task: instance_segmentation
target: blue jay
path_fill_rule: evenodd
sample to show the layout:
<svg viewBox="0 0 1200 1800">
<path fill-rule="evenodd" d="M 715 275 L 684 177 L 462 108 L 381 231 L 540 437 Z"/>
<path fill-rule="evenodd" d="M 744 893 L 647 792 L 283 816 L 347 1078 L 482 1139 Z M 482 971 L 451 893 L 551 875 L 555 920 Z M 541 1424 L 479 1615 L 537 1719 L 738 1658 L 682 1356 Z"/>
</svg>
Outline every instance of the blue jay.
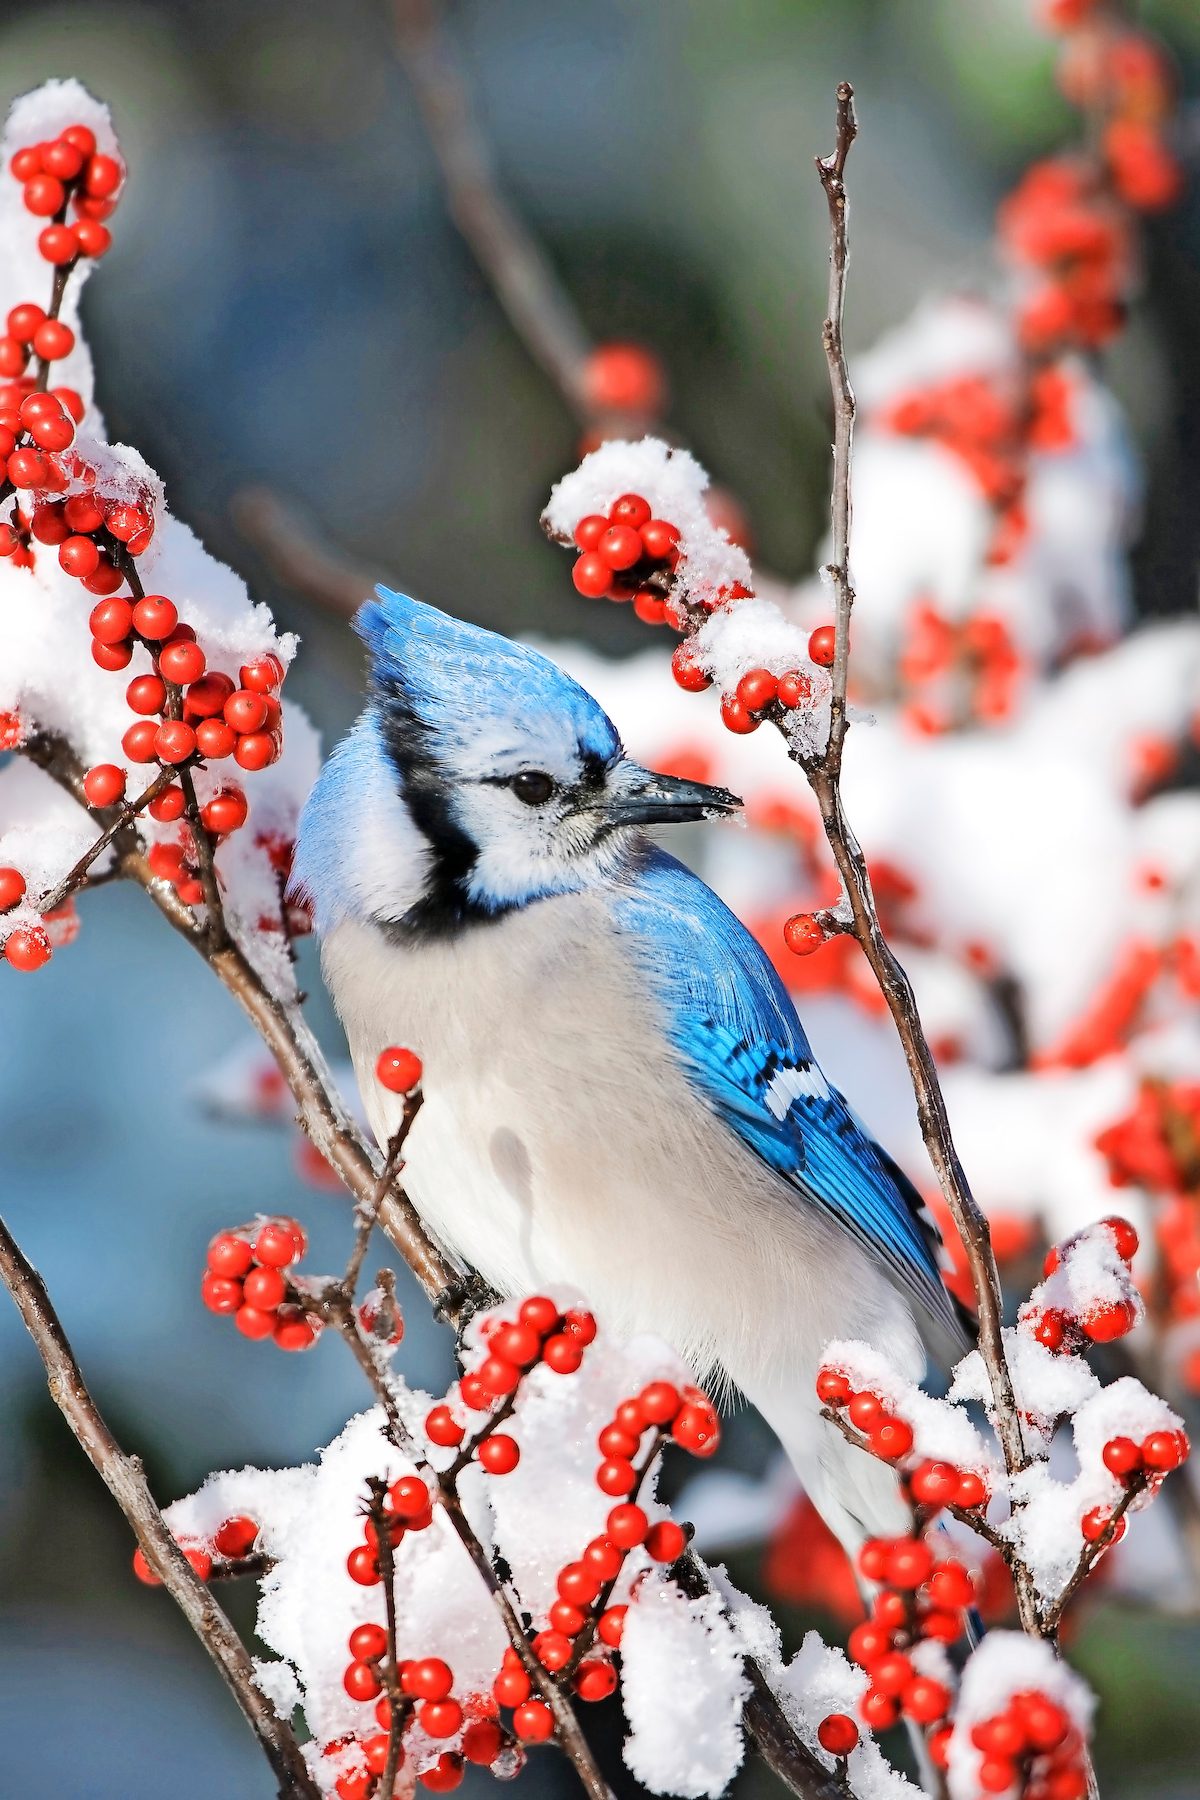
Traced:
<svg viewBox="0 0 1200 1800">
<path fill-rule="evenodd" d="M 384 1146 L 400 1120 L 401 1102 L 375 1080 L 376 1057 L 390 1043 L 410 1045 L 424 1059 L 424 1102 L 406 1147 L 405 1187 L 433 1235 L 506 1295 L 571 1284 L 615 1333 L 656 1332 L 700 1374 L 740 1388 L 775 1429 L 815 1504 L 848 1548 L 905 1523 L 893 1474 L 821 1419 L 813 1381 L 829 1338 L 858 1337 L 886 1351 L 910 1378 L 962 1351 L 962 1326 L 939 1273 L 937 1234 L 915 1190 L 820 1072 L 789 996 L 761 948 L 704 882 L 647 838 L 642 829 L 733 814 L 741 802 L 723 789 L 647 771 L 626 757 L 615 727 L 595 700 L 541 654 L 382 588 L 355 619 L 372 659 L 369 705 L 326 763 L 302 815 L 293 882 L 313 910 L 325 980 L 343 1023 L 373 1133 Z"/>
</svg>

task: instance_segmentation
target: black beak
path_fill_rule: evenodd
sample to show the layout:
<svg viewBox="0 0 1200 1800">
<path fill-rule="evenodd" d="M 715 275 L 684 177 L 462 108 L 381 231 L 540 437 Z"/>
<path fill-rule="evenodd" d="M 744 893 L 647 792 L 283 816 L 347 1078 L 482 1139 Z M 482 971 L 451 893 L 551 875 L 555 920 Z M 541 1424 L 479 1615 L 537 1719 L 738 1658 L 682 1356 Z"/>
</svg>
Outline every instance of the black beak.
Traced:
<svg viewBox="0 0 1200 1800">
<path fill-rule="evenodd" d="M 627 764 L 622 771 L 620 786 L 607 800 L 606 809 L 608 821 L 615 825 L 649 825 L 692 822 L 731 814 L 741 809 L 742 800 L 725 789 L 671 775 L 659 774 Z"/>
</svg>

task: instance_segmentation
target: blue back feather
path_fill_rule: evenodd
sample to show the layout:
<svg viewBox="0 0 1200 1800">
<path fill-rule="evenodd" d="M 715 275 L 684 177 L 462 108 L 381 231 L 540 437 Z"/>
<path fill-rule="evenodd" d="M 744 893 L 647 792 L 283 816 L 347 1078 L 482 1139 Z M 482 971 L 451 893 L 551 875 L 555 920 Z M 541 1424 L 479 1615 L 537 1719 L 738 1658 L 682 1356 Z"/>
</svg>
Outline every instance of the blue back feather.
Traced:
<svg viewBox="0 0 1200 1800">
<path fill-rule="evenodd" d="M 916 1191 L 819 1071 L 792 1001 L 764 951 L 717 896 L 685 866 L 656 848 L 638 865 L 616 905 L 617 929 L 627 933 L 648 981 L 666 1009 L 668 1033 L 693 1083 L 726 1124 L 807 1201 L 823 1208 L 889 1266 L 891 1272 L 931 1316 L 957 1336 L 962 1331 L 939 1272 L 937 1235 Z"/>
</svg>

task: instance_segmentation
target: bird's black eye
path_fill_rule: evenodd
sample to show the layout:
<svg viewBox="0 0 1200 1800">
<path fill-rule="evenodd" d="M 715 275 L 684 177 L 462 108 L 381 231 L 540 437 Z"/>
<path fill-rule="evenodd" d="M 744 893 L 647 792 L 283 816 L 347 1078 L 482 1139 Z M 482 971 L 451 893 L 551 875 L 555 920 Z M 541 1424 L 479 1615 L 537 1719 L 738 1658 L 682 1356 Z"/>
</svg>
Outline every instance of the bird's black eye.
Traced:
<svg viewBox="0 0 1200 1800">
<path fill-rule="evenodd" d="M 551 776 L 544 771 L 520 771 L 513 777 L 510 784 L 514 793 L 524 803 L 531 806 L 543 805 L 555 791 L 555 783 Z"/>
</svg>

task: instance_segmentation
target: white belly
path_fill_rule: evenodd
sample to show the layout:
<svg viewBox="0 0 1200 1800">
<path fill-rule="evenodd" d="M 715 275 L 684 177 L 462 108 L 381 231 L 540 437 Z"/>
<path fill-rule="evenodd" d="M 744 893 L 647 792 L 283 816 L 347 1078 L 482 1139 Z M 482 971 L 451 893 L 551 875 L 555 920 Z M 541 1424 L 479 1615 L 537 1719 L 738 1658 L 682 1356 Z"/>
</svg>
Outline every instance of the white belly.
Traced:
<svg viewBox="0 0 1200 1800">
<path fill-rule="evenodd" d="M 567 1283 L 579 1289 L 614 1331 L 655 1331 L 701 1369 L 718 1364 L 747 1389 L 780 1377 L 810 1387 L 821 1346 L 831 1336 L 860 1335 L 892 1348 L 918 1372 L 922 1360 L 907 1308 L 856 1245 L 814 1209 L 796 1206 L 788 1190 L 694 1095 L 656 1030 L 653 1001 L 614 944 L 603 898 L 570 896 L 546 901 L 447 939 L 406 948 L 364 922 L 341 923 L 324 941 L 322 967 L 344 1025 L 373 1131 L 385 1144 L 400 1117 L 400 1102 L 373 1079 L 377 1055 L 388 1044 L 408 1045 L 423 1058 L 425 1102 L 410 1136 L 404 1184 L 431 1230 L 505 1294 Z"/>
</svg>

